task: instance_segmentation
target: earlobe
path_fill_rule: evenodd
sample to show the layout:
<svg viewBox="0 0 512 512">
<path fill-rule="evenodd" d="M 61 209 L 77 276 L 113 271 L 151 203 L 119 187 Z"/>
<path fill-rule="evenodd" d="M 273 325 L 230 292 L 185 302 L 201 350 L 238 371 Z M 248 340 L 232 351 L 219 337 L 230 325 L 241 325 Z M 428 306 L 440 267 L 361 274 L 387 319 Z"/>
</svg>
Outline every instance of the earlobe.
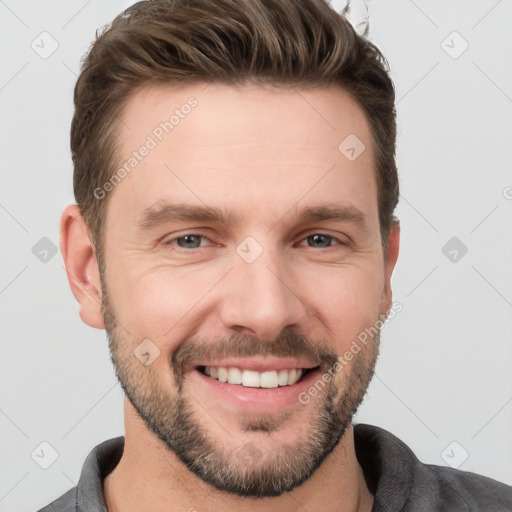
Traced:
<svg viewBox="0 0 512 512">
<path fill-rule="evenodd" d="M 66 269 L 69 283 L 74 296 L 80 304 L 80 317 L 87 325 L 100 329 L 105 329 L 101 307 L 101 283 L 95 250 L 89 238 L 86 224 L 76 204 L 67 206 L 62 214 L 60 224 L 60 247 Z"/>
<path fill-rule="evenodd" d="M 387 252 L 384 264 L 384 291 L 381 308 L 381 313 L 386 315 L 391 307 L 392 303 L 391 276 L 396 264 L 399 252 L 400 238 L 400 225 L 397 220 L 391 227 L 387 241 Z"/>
</svg>

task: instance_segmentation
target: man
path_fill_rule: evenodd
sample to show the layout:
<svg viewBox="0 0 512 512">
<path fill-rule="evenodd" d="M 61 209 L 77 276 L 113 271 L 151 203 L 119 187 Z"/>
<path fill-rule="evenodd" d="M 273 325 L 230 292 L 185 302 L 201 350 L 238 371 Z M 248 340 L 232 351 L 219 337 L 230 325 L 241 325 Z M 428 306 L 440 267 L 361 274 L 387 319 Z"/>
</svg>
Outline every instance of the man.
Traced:
<svg viewBox="0 0 512 512">
<path fill-rule="evenodd" d="M 71 136 L 76 204 L 65 209 L 61 221 L 61 249 L 83 322 L 107 331 L 114 368 L 125 393 L 125 435 L 96 446 L 85 462 L 78 485 L 42 511 L 140 511 L 343 511 L 512 510 L 512 488 L 488 478 L 420 463 L 404 443 L 378 427 L 351 424 L 371 379 L 379 349 L 379 328 L 393 307 L 390 279 L 399 251 L 399 225 L 393 214 L 399 196 L 394 156 L 396 131 L 393 87 L 384 57 L 323 0 L 150 0 L 133 5 L 100 35 L 87 56 L 75 90 L 75 108 Z"/>
</svg>

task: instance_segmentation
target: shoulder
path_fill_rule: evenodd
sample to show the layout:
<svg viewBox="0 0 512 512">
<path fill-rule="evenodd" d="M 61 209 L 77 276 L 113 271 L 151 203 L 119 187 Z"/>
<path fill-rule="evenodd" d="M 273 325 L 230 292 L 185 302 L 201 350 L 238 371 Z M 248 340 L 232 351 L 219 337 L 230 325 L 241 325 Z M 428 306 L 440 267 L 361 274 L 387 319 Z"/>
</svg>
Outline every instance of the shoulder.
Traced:
<svg viewBox="0 0 512 512">
<path fill-rule="evenodd" d="M 37 512 L 78 512 L 80 509 L 77 508 L 76 497 L 76 492 L 77 488 L 74 487 L 58 498 Z"/>
<path fill-rule="evenodd" d="M 453 512 L 475 512 L 479 511 L 498 512 L 512 511 L 512 487 L 489 478 L 480 475 L 451 468 L 422 463 L 405 443 L 386 430 L 370 425 L 359 424 L 354 426 L 354 438 L 356 454 L 363 471 L 368 487 L 375 497 L 375 511 L 385 511 L 394 510 L 417 512 L 436 510 L 449 510 Z"/>
<path fill-rule="evenodd" d="M 87 457 L 83 465 L 79 480 L 77 485 L 48 505 L 37 512 L 97 512 L 106 510 L 102 488 L 104 479 L 116 466 L 121 458 L 124 447 L 124 435 L 119 437 L 107 440 L 94 447 Z"/>
<path fill-rule="evenodd" d="M 487 477 L 470 472 L 462 471 L 457 469 L 425 464 L 424 467 L 434 475 L 439 485 L 441 496 L 455 494 L 460 501 L 466 505 L 468 511 L 484 510 L 487 511 L 512 511 L 512 487 L 500 482 Z"/>
</svg>

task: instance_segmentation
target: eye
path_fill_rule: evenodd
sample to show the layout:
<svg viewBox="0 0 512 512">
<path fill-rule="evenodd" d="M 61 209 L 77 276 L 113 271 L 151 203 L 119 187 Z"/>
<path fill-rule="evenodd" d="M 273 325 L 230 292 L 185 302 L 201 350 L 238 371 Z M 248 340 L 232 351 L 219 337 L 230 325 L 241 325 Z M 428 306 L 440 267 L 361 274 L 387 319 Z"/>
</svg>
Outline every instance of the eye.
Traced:
<svg viewBox="0 0 512 512">
<path fill-rule="evenodd" d="M 172 238 L 164 242 L 164 245 L 176 245 L 181 248 L 186 249 L 195 249 L 205 245 L 200 242 L 209 239 L 203 234 L 187 233 L 187 234 L 177 237 Z"/>
<path fill-rule="evenodd" d="M 316 233 L 306 237 L 303 241 L 306 241 L 309 247 L 316 248 L 328 248 L 336 244 L 341 245 L 345 245 L 339 239 L 329 235 L 320 233 Z"/>
<path fill-rule="evenodd" d="M 183 249 L 197 249 L 206 245 L 205 241 L 209 241 L 208 237 L 204 234 L 200 233 L 186 233 L 184 235 L 172 238 L 164 242 L 164 245 L 171 246 L 176 246 Z M 303 239 L 299 245 L 304 245 L 305 241 L 310 248 L 328 248 L 337 245 L 347 245 L 336 237 L 322 233 L 314 233 Z"/>
</svg>

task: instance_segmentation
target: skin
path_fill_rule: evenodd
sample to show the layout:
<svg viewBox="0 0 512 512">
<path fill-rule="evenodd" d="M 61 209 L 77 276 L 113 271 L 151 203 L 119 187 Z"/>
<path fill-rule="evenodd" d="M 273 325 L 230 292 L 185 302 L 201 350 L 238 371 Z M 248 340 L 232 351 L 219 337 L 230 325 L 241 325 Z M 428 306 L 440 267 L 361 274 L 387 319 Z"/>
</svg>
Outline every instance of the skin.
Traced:
<svg viewBox="0 0 512 512">
<path fill-rule="evenodd" d="M 118 137 L 120 162 L 124 162 L 173 111 L 193 96 L 199 103 L 110 193 L 105 230 L 103 288 L 91 234 L 75 204 L 66 208 L 61 217 L 61 248 L 73 293 L 80 304 L 80 316 L 87 325 L 109 331 L 113 358 L 134 392 L 175 402 L 179 386 L 169 362 L 187 343 L 194 347 L 222 347 L 233 335 L 240 336 L 241 346 L 268 346 L 285 332 L 302 333 L 322 354 L 344 355 L 358 335 L 388 312 L 392 299 L 390 278 L 398 256 L 399 228 L 396 224 L 389 233 L 386 255 L 381 244 L 374 163 L 369 125 L 361 108 L 345 91 L 330 87 L 298 90 L 247 85 L 237 89 L 221 84 L 197 84 L 178 87 L 148 87 L 140 90 L 126 102 Z M 105 501 L 110 512 L 195 510 L 221 511 L 370 511 L 373 500 L 355 455 L 352 426 L 348 426 L 336 446 L 302 484 L 278 496 L 250 498 L 220 491 L 191 472 L 145 422 L 129 400 L 125 398 L 125 449 L 120 463 L 104 482 Z M 336 398 L 353 396 L 355 410 L 368 384 L 378 350 L 378 337 L 370 341 L 308 404 L 293 403 L 282 410 L 266 411 L 264 403 L 242 410 L 235 401 L 224 400 L 206 388 L 193 367 L 183 373 L 182 389 L 194 420 L 214 441 L 219 453 L 241 471 L 243 467 L 227 454 L 252 445 L 270 466 L 285 446 L 303 447 L 305 432 L 314 431 L 315 421 L 330 390 Z M 231 211 L 234 217 L 225 223 L 214 221 L 176 221 L 141 230 L 136 222 L 143 211 L 163 200 Z M 335 204 L 358 208 L 365 221 L 331 220 L 297 223 L 301 208 Z M 337 148 L 350 133 L 356 135 L 367 147 L 359 157 L 351 162 Z M 150 339 L 161 353 L 149 366 L 144 366 L 132 354 L 143 339 Z M 247 263 L 235 250 L 250 235 L 264 251 L 253 263 Z M 181 248 L 175 239 L 189 233 L 206 235 L 199 248 Z M 247 431 L 243 426 L 260 424 L 263 418 L 274 431 Z M 327 247 L 312 243 L 310 236 L 319 233 L 331 237 Z M 107 289 L 109 310 L 116 322 L 104 318 Z M 256 467 L 262 460 L 249 460 L 247 468 Z M 259 355 L 258 362 L 271 360 Z"/>
</svg>

